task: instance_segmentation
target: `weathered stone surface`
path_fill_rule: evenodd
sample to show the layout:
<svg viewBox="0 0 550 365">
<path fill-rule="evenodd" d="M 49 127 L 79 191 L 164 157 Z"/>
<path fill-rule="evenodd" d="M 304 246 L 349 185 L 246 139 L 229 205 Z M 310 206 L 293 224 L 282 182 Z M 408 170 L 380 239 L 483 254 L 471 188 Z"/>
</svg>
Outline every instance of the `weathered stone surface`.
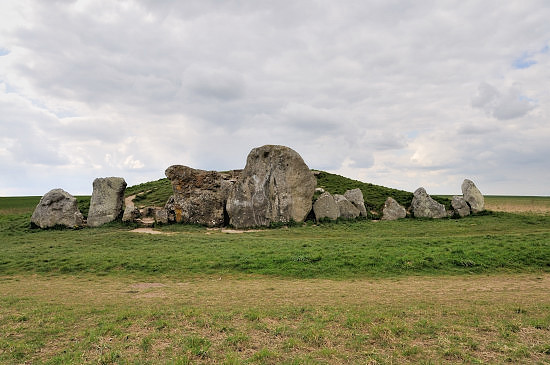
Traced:
<svg viewBox="0 0 550 365">
<path fill-rule="evenodd" d="M 93 181 L 93 189 L 87 223 L 91 227 L 96 227 L 115 220 L 122 214 L 122 210 L 124 199 L 124 193 L 127 185 L 124 179 L 120 177 L 109 177 L 105 178 L 98 178 Z"/>
<path fill-rule="evenodd" d="M 205 225 L 211 227 L 224 225 L 224 208 L 226 200 L 233 183 L 230 175 L 225 176 L 215 171 L 208 171 L 197 169 L 181 165 L 173 165 L 166 169 L 165 173 L 168 179 L 171 181 L 174 194 L 171 207 L 167 207 L 169 212 L 173 211 L 175 221 L 179 223 L 191 223 Z"/>
<path fill-rule="evenodd" d="M 351 190 L 347 190 L 344 195 L 344 197 L 348 200 L 359 210 L 360 214 L 360 216 L 366 217 L 367 215 L 366 207 L 365 207 L 363 194 L 361 190 L 358 188 L 356 188 Z"/>
<path fill-rule="evenodd" d="M 58 225 L 62 225 L 68 227 L 77 227 L 85 225 L 84 224 L 83 214 L 79 211 L 76 198 L 62 189 L 53 189 L 44 195 L 36 207 L 31 217 L 31 222 L 35 225 L 41 228 L 49 228 Z"/>
<path fill-rule="evenodd" d="M 141 217 L 141 213 L 139 209 L 133 205 L 131 205 L 125 207 L 122 219 L 123 222 L 134 222 Z"/>
<path fill-rule="evenodd" d="M 326 218 L 333 220 L 336 220 L 340 215 L 340 211 L 338 206 L 333 196 L 327 192 L 322 193 L 313 205 L 313 210 L 317 221 Z"/>
<path fill-rule="evenodd" d="M 441 204 L 432 199 L 426 192 L 424 188 L 420 187 L 414 193 L 413 199 L 411 205 L 414 216 L 418 218 L 442 218 L 447 216 L 444 205 Z"/>
<path fill-rule="evenodd" d="M 164 224 L 168 224 L 169 222 L 169 213 L 167 209 L 165 208 L 160 209 L 155 211 L 155 216 L 154 218 L 156 223 Z"/>
<path fill-rule="evenodd" d="M 406 212 L 405 208 L 398 203 L 394 198 L 388 197 L 384 204 L 382 220 L 395 220 L 407 217 L 406 216 Z"/>
<path fill-rule="evenodd" d="M 479 190 L 471 180 L 465 179 L 461 186 L 461 189 L 465 200 L 471 208 L 472 213 L 476 213 L 480 212 L 484 210 L 484 198 Z"/>
<path fill-rule="evenodd" d="M 360 214 L 359 209 L 352 204 L 344 195 L 336 194 L 335 193 L 334 198 L 339 209 L 339 217 L 346 219 L 353 219 L 357 218 Z"/>
<path fill-rule="evenodd" d="M 451 205 L 453 209 L 460 217 L 464 217 L 469 215 L 470 213 L 470 207 L 465 200 L 463 196 L 453 196 L 451 203 Z"/>
<path fill-rule="evenodd" d="M 303 221 L 311 210 L 312 206 L 312 199 L 316 185 L 316 179 L 299 154 L 288 147 L 275 145 L 266 145 L 254 149 L 249 153 L 245 167 L 230 193 L 226 207 L 230 220 L 230 224 L 237 228 L 243 228 L 257 226 L 267 226 L 273 222 Z"/>
</svg>

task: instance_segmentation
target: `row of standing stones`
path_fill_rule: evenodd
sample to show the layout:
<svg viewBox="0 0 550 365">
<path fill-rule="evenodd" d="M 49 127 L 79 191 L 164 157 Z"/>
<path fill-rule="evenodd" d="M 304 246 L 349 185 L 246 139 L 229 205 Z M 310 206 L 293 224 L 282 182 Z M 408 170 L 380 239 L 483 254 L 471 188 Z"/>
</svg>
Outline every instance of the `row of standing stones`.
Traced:
<svg viewBox="0 0 550 365">
<path fill-rule="evenodd" d="M 149 209 L 149 214 L 153 215 L 156 222 L 164 224 L 171 223 L 189 223 L 215 227 L 228 225 L 238 228 L 268 226 L 274 223 L 303 222 L 312 211 L 316 220 L 328 219 L 335 220 L 339 218 L 348 219 L 367 216 L 363 194 L 360 189 L 347 190 L 343 195 L 332 195 L 316 187 L 315 172 L 311 171 L 297 152 L 285 146 L 267 145 L 254 149 L 250 152 L 244 169 L 221 172 L 200 170 L 181 165 L 174 165 L 167 168 L 165 174 L 172 184 L 173 194 L 162 209 Z M 95 178 L 87 222 L 78 208 L 76 198 L 61 189 L 52 190 L 42 197 L 31 218 L 31 223 L 44 229 L 58 225 L 72 227 L 88 226 L 96 227 L 115 220 L 121 216 L 123 221 L 136 222 L 145 213 L 128 203 L 123 211 L 126 183 L 122 177 Z M 410 213 L 415 217 L 440 218 L 456 215 L 463 216 L 484 210 L 483 196 L 470 180 L 465 180 L 461 187 L 463 195 L 452 197 L 452 212 L 446 212 L 444 206 L 431 198 L 422 187 L 414 192 Z M 389 196 L 383 208 L 383 220 L 393 220 L 407 217 L 407 210 Z M 313 203 L 315 190 L 322 193 Z"/>
</svg>

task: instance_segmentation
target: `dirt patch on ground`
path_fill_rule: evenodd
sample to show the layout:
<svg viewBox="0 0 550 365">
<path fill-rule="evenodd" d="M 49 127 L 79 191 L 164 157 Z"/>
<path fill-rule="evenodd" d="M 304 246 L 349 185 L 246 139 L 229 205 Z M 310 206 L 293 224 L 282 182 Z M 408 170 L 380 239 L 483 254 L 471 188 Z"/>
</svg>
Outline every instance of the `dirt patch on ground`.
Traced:
<svg viewBox="0 0 550 365">
<path fill-rule="evenodd" d="M 242 230 L 226 228 L 208 228 L 207 230 L 207 234 L 211 234 L 213 232 L 218 232 L 232 234 L 250 233 L 255 232 L 260 232 L 263 230 L 253 230 L 255 229 L 249 230 Z"/>
<path fill-rule="evenodd" d="M 169 232 L 164 232 L 155 230 L 149 227 L 145 227 L 141 228 L 137 228 L 133 230 L 132 230 L 128 232 L 136 233 L 155 234 L 168 235 L 172 235 L 175 233 Z"/>
</svg>

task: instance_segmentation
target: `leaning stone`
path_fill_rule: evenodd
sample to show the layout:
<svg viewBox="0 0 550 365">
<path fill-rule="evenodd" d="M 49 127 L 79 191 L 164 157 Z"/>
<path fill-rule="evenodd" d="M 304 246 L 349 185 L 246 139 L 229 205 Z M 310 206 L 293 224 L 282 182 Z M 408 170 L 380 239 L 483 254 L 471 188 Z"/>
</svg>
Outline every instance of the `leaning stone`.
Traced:
<svg viewBox="0 0 550 365">
<path fill-rule="evenodd" d="M 339 209 L 339 217 L 346 219 L 353 219 L 357 218 L 360 214 L 359 209 L 353 204 L 343 195 L 335 194 L 334 198 Z"/>
<path fill-rule="evenodd" d="M 469 205 L 471 209 L 472 213 L 476 213 L 480 212 L 484 210 L 484 198 L 479 190 L 471 180 L 465 179 L 461 186 L 461 189 L 465 200 Z"/>
<path fill-rule="evenodd" d="M 226 208 L 230 220 L 230 224 L 236 228 L 244 228 L 258 226 L 268 226 L 272 223 L 280 222 L 285 223 L 292 221 L 301 222 L 306 218 L 312 207 L 312 200 L 316 185 L 316 179 L 299 154 L 288 147 L 276 145 L 268 145 L 256 148 L 249 153 L 246 165 L 230 193 L 227 202 Z"/>
<path fill-rule="evenodd" d="M 220 226 L 224 225 L 224 208 L 228 193 L 233 184 L 231 175 L 225 176 L 215 171 L 207 171 L 193 168 L 181 165 L 174 165 L 167 168 L 165 172 L 167 178 L 171 181 L 174 194 L 172 203 L 169 209 L 174 212 L 175 221 L 179 223 L 188 223 L 204 225 L 211 227 Z"/>
<path fill-rule="evenodd" d="M 31 222 L 35 225 L 41 228 L 50 228 L 59 225 L 74 228 L 84 225 L 84 221 L 83 216 L 79 210 L 76 198 L 62 189 L 53 189 L 44 195 L 40 200 L 31 217 Z"/>
<path fill-rule="evenodd" d="M 470 215 L 470 207 L 467 203 L 463 196 L 453 196 L 451 203 L 451 205 L 453 209 L 460 217 L 464 217 Z"/>
<path fill-rule="evenodd" d="M 383 212 L 382 220 L 394 220 L 401 219 L 406 217 L 406 212 L 405 208 L 398 203 L 394 198 L 388 197 L 385 202 Z"/>
<path fill-rule="evenodd" d="M 364 201 L 363 193 L 362 192 L 359 188 L 356 188 L 351 190 L 347 190 L 344 195 L 344 197 L 348 200 L 360 211 L 360 215 L 366 218 L 367 214 L 367 213 Z"/>
<path fill-rule="evenodd" d="M 106 178 L 98 178 L 93 181 L 93 189 L 87 223 L 89 227 L 97 227 L 115 220 L 123 213 L 122 209 L 124 200 L 124 192 L 127 185 L 124 179 L 120 177 L 110 177 Z"/>
<path fill-rule="evenodd" d="M 444 205 L 437 202 L 427 194 L 424 188 L 420 187 L 414 193 L 413 199 L 411 205 L 414 217 L 421 218 L 442 218 L 447 216 Z"/>
<path fill-rule="evenodd" d="M 313 205 L 313 210 L 317 221 L 326 218 L 333 220 L 337 220 L 340 215 L 339 208 L 333 196 L 330 193 L 326 192 L 322 194 L 318 198 Z"/>
</svg>

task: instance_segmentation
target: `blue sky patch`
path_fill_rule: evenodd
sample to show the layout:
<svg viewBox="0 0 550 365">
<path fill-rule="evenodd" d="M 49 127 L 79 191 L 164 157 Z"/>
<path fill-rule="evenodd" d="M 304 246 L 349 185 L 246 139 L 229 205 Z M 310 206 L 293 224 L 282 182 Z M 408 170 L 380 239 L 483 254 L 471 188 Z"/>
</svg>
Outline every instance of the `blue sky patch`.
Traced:
<svg viewBox="0 0 550 365">
<path fill-rule="evenodd" d="M 523 55 L 523 56 L 517 59 L 513 62 L 513 67 L 516 69 L 524 69 L 528 68 L 537 63 L 535 60 L 529 59 L 529 56 L 527 55 Z"/>
<path fill-rule="evenodd" d="M 0 56 L 5 56 L 9 54 L 10 52 L 10 51 L 2 47 L 0 47 Z"/>
</svg>

